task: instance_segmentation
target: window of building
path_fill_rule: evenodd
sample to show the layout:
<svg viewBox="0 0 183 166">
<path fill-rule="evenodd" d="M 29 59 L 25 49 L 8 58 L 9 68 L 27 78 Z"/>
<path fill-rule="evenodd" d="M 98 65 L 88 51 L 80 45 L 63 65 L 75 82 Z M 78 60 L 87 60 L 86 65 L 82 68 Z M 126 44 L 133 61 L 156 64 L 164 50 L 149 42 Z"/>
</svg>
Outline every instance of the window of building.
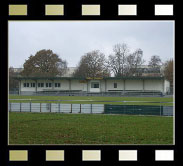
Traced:
<svg viewBox="0 0 183 166">
<path fill-rule="evenodd" d="M 46 83 L 46 87 L 52 87 L 52 83 Z"/>
<path fill-rule="evenodd" d="M 60 83 L 55 83 L 55 87 L 60 87 Z"/>
<path fill-rule="evenodd" d="M 117 88 L 117 83 L 114 83 L 114 88 Z"/>
<path fill-rule="evenodd" d="M 44 83 L 38 83 L 38 87 L 44 87 Z"/>
<path fill-rule="evenodd" d="M 25 87 L 29 87 L 29 83 L 24 83 L 23 86 Z"/>
<path fill-rule="evenodd" d="M 30 83 L 31 88 L 32 87 L 35 87 L 37 85 L 34 83 Z"/>
<path fill-rule="evenodd" d="M 91 84 L 91 88 L 99 88 L 99 83 L 97 82 L 92 82 Z"/>
<path fill-rule="evenodd" d="M 38 83 L 38 87 L 44 87 L 44 83 Z"/>
<path fill-rule="evenodd" d="M 31 83 L 31 87 L 35 87 L 35 83 Z"/>
</svg>

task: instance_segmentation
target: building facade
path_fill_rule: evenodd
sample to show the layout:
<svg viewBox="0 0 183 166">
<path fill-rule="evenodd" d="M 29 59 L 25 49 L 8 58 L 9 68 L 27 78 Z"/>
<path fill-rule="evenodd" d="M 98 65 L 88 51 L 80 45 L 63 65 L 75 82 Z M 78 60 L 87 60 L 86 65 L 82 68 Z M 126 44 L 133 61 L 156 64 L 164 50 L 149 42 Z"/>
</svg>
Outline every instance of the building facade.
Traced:
<svg viewBox="0 0 183 166">
<path fill-rule="evenodd" d="M 97 78 L 91 79 L 93 78 L 85 78 L 65 77 L 16 77 L 19 81 L 19 94 L 25 94 L 27 93 L 32 94 L 42 92 L 87 92 L 91 93 L 112 92 L 134 91 L 155 91 L 165 93 L 167 93 L 170 87 L 170 83 L 162 77 L 115 77 Z"/>
</svg>

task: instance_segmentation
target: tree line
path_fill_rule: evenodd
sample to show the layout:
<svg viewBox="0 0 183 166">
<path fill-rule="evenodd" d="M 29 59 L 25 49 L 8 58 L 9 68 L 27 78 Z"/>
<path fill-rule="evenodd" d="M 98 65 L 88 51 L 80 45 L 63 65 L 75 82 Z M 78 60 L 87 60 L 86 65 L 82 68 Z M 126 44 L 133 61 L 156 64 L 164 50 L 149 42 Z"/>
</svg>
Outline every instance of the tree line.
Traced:
<svg viewBox="0 0 183 166">
<path fill-rule="evenodd" d="M 121 44 L 117 44 L 113 46 L 113 53 L 106 58 L 105 54 L 98 50 L 94 50 L 84 54 L 80 59 L 76 69 L 73 74 L 73 77 L 81 77 L 85 78 L 88 77 L 93 78 L 110 77 L 111 75 L 115 77 L 130 76 L 141 76 L 143 72 L 140 67 L 146 62 L 143 58 L 143 51 L 139 48 L 132 52 L 127 44 L 123 43 Z M 46 50 L 44 49 L 39 51 L 34 55 L 32 55 L 27 59 L 23 65 L 23 71 L 19 74 L 22 76 L 37 77 L 41 76 L 42 77 L 48 77 L 63 76 L 67 72 L 68 66 L 67 61 L 61 58 L 51 50 Z M 148 65 L 153 71 L 160 70 L 161 65 L 164 64 L 164 74 L 167 79 L 173 84 L 173 58 L 163 63 L 160 57 L 154 54 L 149 61 Z M 10 67 L 9 72 L 9 78 L 17 74 L 13 73 L 12 67 Z M 13 81 L 10 79 L 9 85 L 13 84 Z"/>
</svg>

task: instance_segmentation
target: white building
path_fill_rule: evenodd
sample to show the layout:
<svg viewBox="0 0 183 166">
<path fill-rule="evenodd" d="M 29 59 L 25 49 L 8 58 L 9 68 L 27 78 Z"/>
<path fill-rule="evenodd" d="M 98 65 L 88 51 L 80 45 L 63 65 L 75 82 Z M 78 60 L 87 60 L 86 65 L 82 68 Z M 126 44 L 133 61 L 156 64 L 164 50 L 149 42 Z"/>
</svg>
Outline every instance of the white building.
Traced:
<svg viewBox="0 0 183 166">
<path fill-rule="evenodd" d="M 93 79 L 89 78 L 85 78 L 63 77 L 16 77 L 19 81 L 19 94 L 32 94 L 42 92 L 49 92 L 47 91 L 56 92 L 90 92 L 88 93 L 112 92 L 136 91 L 142 92 L 147 91 L 159 92 L 166 93 L 169 89 L 170 85 L 168 81 L 163 78 L 165 77 L 136 77 L 132 76 L 134 77 L 115 77 L 97 78 Z"/>
</svg>

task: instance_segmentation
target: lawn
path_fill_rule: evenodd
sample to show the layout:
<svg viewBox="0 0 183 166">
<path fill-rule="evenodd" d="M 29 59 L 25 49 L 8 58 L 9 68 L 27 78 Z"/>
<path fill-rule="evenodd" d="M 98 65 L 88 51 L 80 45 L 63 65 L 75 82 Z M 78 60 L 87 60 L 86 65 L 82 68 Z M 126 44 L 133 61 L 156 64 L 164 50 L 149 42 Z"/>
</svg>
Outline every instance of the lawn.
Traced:
<svg viewBox="0 0 183 166">
<path fill-rule="evenodd" d="M 9 144 L 173 144 L 173 117 L 146 116 L 132 116 L 116 115 L 94 114 L 70 114 L 48 113 L 16 113 L 11 112 L 9 115 Z"/>
<path fill-rule="evenodd" d="M 59 101 L 33 101 L 35 100 L 73 100 L 71 101 L 61 101 L 61 103 L 83 104 L 92 104 L 90 103 L 97 104 L 119 104 L 138 105 L 158 105 L 171 106 L 174 104 L 172 103 L 162 103 L 165 102 L 173 102 L 173 98 L 159 97 L 104 97 L 86 96 L 23 96 L 15 95 L 11 95 L 10 94 L 9 99 L 17 99 L 16 100 L 10 100 L 12 101 L 10 102 L 30 102 L 28 101 L 32 100 L 32 102 L 36 102 L 41 103 L 39 102 L 46 103 L 44 102 L 52 103 L 56 103 Z M 127 101 L 125 102 L 115 102 L 117 101 Z M 153 103 L 153 102 L 157 102 L 158 103 Z M 22 99 L 26 99 L 27 100 L 23 100 Z M 20 99 L 22 100 L 19 100 L 17 100 L 18 99 Z M 161 103 L 158 102 L 163 102 Z M 74 100 L 76 101 L 73 101 Z M 137 102 L 138 101 L 140 102 Z M 144 101 L 146 102 L 143 102 Z"/>
</svg>

